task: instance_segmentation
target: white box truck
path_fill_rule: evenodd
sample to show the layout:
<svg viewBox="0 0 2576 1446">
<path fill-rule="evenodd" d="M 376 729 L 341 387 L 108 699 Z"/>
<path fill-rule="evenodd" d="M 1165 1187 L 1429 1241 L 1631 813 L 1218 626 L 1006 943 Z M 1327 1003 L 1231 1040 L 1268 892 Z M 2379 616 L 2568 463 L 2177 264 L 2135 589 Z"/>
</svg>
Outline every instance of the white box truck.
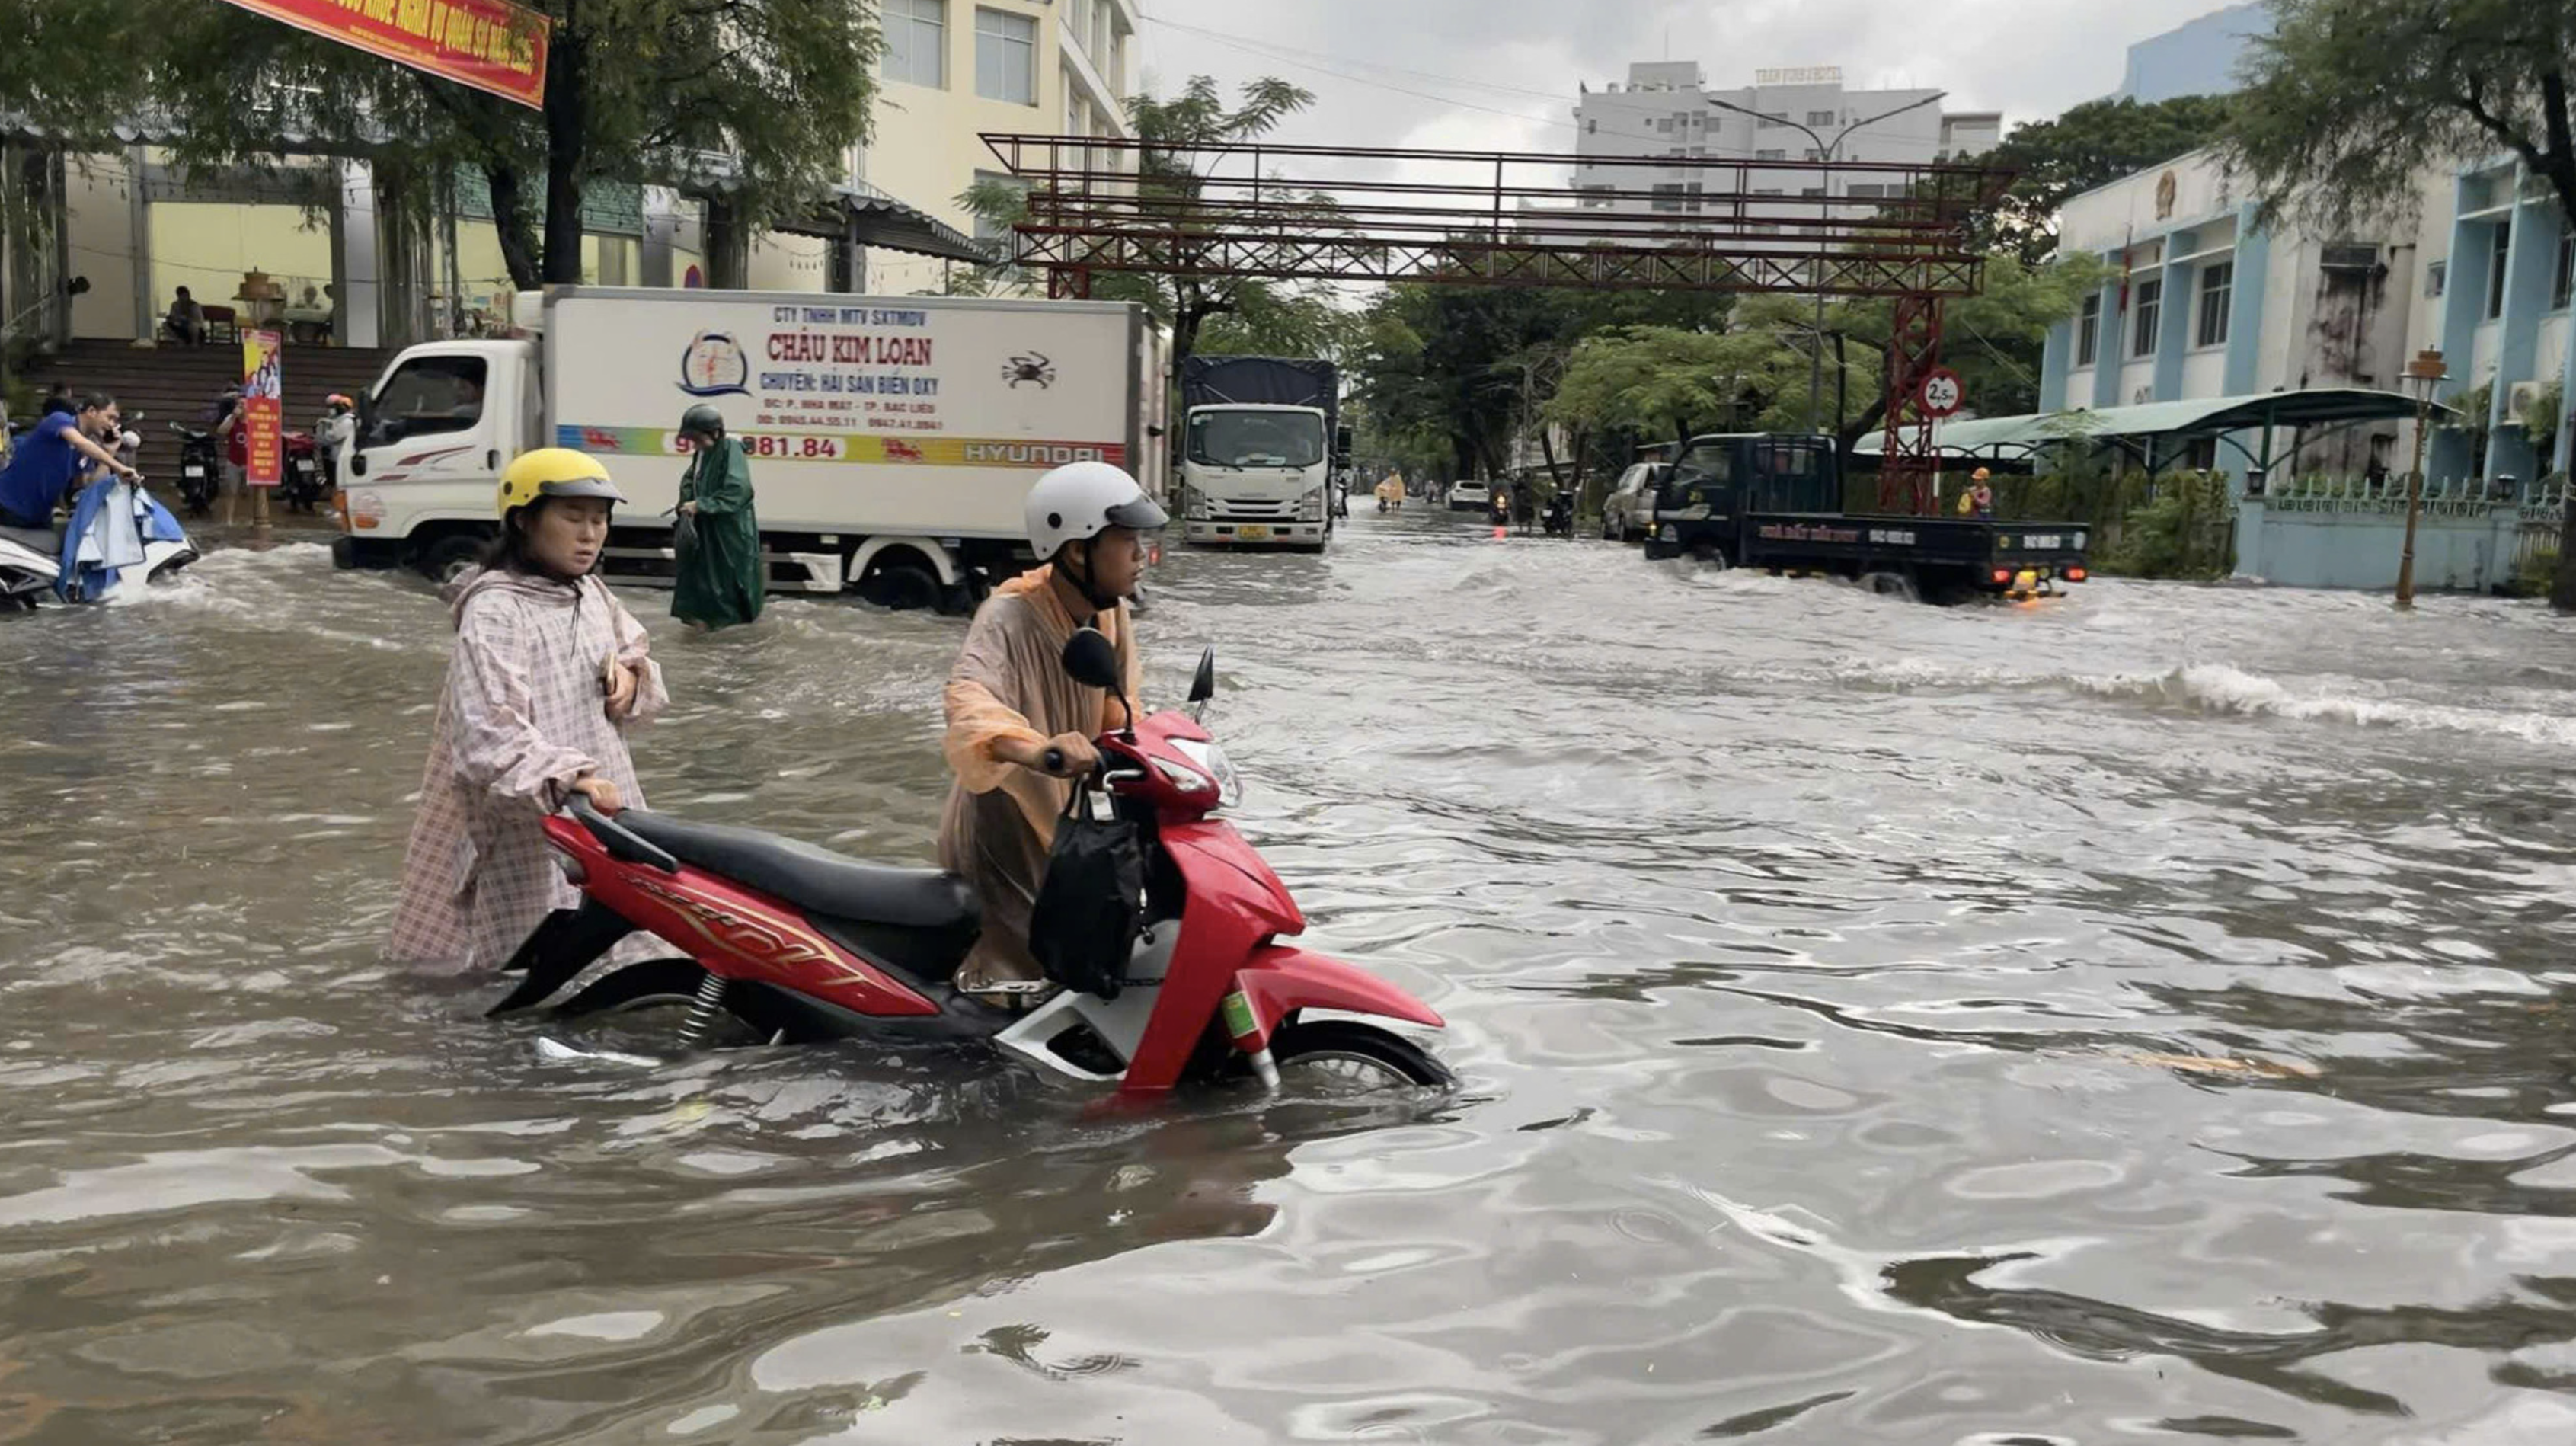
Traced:
<svg viewBox="0 0 2576 1446">
<path fill-rule="evenodd" d="M 1330 360 L 1195 354 L 1184 361 L 1181 375 L 1184 445 L 1180 456 L 1185 537 L 1193 546 L 1272 547 L 1321 553 L 1330 542 L 1350 446 L 1349 432 L 1339 426 L 1338 370 Z"/>
<path fill-rule="evenodd" d="M 519 300 L 518 337 L 427 342 L 398 353 L 368 396 L 340 496 L 343 532 L 334 552 L 342 566 L 412 566 L 442 580 L 471 563 L 492 534 L 498 474 L 523 449 L 562 444 L 601 456 L 626 495 L 602 566 L 614 576 L 668 580 L 673 506 L 686 460 L 675 430 L 688 405 L 713 404 L 748 450 L 771 588 L 822 593 L 851 588 L 886 606 L 969 609 L 989 585 L 1030 564 L 1021 509 L 1028 489 L 1047 468 L 1078 459 L 1116 462 L 1157 493 L 1166 469 L 1163 424 L 1167 339 L 1138 306 L 1122 303 L 557 287 Z"/>
</svg>

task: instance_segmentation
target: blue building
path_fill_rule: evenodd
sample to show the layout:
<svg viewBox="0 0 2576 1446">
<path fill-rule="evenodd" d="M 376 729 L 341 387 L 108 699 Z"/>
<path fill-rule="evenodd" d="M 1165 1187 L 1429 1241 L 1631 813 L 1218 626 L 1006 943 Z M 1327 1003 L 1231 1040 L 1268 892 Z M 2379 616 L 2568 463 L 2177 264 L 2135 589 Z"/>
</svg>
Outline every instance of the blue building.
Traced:
<svg viewBox="0 0 2576 1446">
<path fill-rule="evenodd" d="M 2271 33 L 2272 21 L 2266 0 L 2254 0 L 2208 14 L 2173 30 L 2129 46 L 2123 83 L 2112 98 L 2152 104 L 2182 96 L 2224 94 L 2238 89 L 2233 75 L 2252 38 Z"/>
</svg>

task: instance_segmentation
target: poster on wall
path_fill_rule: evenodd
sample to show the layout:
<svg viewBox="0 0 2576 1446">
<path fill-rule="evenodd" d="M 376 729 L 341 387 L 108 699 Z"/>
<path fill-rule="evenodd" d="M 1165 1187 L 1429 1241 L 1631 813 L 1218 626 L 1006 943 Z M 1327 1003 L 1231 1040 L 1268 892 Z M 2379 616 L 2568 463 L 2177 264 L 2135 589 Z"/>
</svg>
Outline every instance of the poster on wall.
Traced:
<svg viewBox="0 0 2576 1446">
<path fill-rule="evenodd" d="M 506 0 L 228 0 L 236 6 L 389 60 L 529 107 L 542 109 L 550 29 L 547 17 Z"/>
<path fill-rule="evenodd" d="M 243 333 L 243 373 L 242 400 L 247 427 L 247 481 L 250 486 L 275 487 L 282 482 L 282 333 L 272 330 L 250 330 Z"/>
</svg>

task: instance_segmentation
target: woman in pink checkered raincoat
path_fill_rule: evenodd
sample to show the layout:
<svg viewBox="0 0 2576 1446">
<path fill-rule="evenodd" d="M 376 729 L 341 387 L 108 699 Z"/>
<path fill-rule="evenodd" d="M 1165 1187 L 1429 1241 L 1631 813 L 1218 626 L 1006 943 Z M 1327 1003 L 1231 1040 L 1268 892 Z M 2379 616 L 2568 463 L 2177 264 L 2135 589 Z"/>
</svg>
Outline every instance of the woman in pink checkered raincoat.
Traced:
<svg viewBox="0 0 2576 1446">
<path fill-rule="evenodd" d="M 540 822 L 578 792 L 605 812 L 642 804 L 624 731 L 658 713 L 669 701 L 642 627 L 591 571 L 605 540 L 610 507 L 622 498 L 596 460 L 564 449 L 540 449 L 517 458 L 502 483 L 503 532 L 489 565 L 456 581 L 443 594 L 454 614 L 457 637 L 440 703 L 387 953 L 427 971 L 452 974 L 496 970 L 552 909 L 577 906 L 580 895 L 548 861 Z M 652 944 L 640 935 L 621 950 L 651 953 Z"/>
</svg>

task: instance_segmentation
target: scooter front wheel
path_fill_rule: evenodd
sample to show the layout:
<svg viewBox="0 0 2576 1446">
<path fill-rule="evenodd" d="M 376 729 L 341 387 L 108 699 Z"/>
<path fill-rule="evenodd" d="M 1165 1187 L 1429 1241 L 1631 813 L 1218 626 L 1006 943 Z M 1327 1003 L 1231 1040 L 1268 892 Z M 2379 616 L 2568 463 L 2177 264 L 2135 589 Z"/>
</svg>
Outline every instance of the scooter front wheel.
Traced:
<svg viewBox="0 0 2576 1446">
<path fill-rule="evenodd" d="M 1454 1086 L 1456 1077 L 1433 1056 L 1405 1038 L 1377 1026 L 1341 1020 L 1289 1024 L 1272 1034 L 1270 1049 L 1280 1073 L 1283 1091 L 1296 1094 L 1351 1095 L 1396 1088 Z"/>
</svg>

